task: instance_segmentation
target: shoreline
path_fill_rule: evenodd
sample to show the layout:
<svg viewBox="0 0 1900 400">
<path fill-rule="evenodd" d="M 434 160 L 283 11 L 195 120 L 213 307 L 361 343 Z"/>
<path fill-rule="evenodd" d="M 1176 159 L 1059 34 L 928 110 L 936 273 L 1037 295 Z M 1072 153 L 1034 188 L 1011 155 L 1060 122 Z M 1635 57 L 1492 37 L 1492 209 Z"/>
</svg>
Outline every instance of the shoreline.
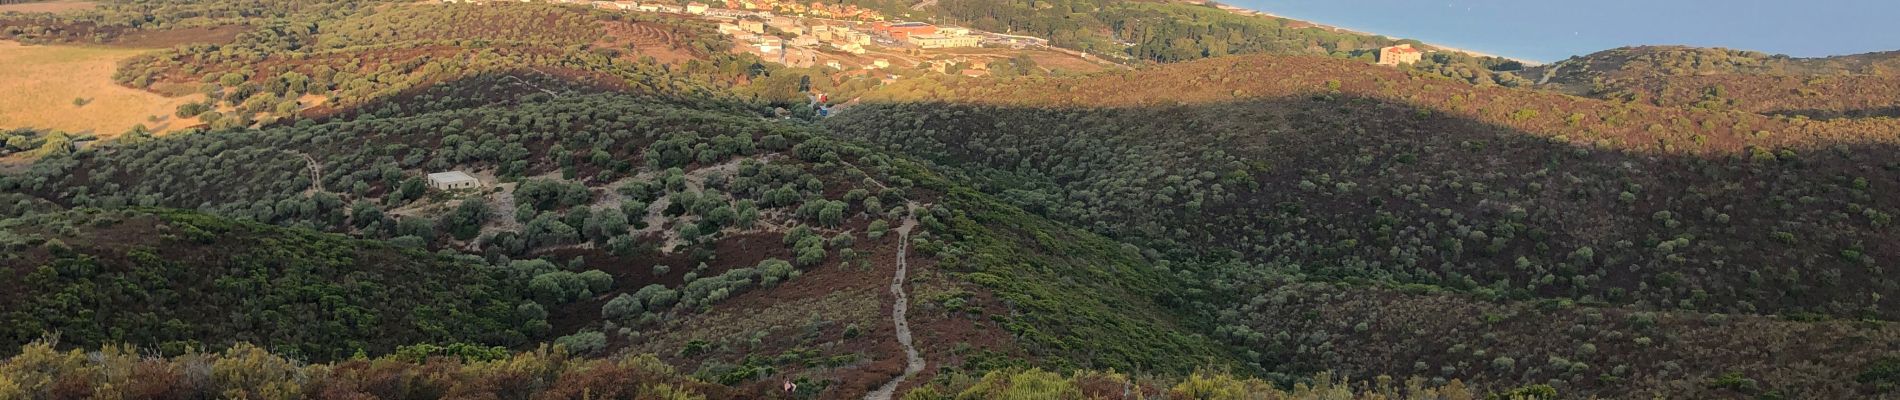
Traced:
<svg viewBox="0 0 1900 400">
<path fill-rule="evenodd" d="M 1181 0 L 1190 4 L 1210 5 L 1220 10 L 1239 15 L 1250 16 L 1262 16 L 1298 22 L 1310 25 L 1315 28 L 1326 29 L 1331 31 L 1371 36 L 1379 36 L 1397 39 L 1408 39 L 1393 36 L 1322 23 L 1279 15 L 1264 11 L 1246 8 L 1211 0 Z M 1527 67 L 1545 65 L 1546 63 L 1533 60 L 1504 56 L 1428 42 L 1423 40 L 1417 40 L 1426 46 L 1434 50 L 1465 54 L 1476 57 L 1492 57 L 1515 61 L 1523 64 Z"/>
</svg>

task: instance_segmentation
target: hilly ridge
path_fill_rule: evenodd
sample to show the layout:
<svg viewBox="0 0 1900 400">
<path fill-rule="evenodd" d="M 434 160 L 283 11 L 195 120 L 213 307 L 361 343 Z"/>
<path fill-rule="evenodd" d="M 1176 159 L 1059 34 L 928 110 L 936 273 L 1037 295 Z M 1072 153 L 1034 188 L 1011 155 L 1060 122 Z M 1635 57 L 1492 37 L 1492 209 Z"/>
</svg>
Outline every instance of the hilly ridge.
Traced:
<svg viewBox="0 0 1900 400">
<path fill-rule="evenodd" d="M 347 234 L 444 252 L 462 251 L 507 268 L 534 267 L 503 279 L 548 322 L 536 338 L 553 339 L 580 353 L 625 350 L 653 354 L 713 381 L 765 394 L 777 384 L 755 378 L 762 372 L 807 382 L 810 392 L 839 397 L 861 393 L 901 370 L 901 351 L 891 344 L 880 282 L 890 270 L 897 237 L 887 231 L 910 212 L 905 201 L 923 203 L 912 257 L 940 257 L 913 262 L 913 325 L 923 328 L 919 347 L 932 359 L 947 363 L 923 378 L 967 369 L 971 373 L 1017 365 L 1020 357 L 1059 365 L 1178 371 L 1231 358 L 1227 350 L 1153 304 L 1181 283 L 1155 274 L 1148 260 L 1101 238 L 1018 212 L 895 157 L 829 139 L 811 126 L 759 118 L 749 103 L 618 94 L 528 71 L 465 79 L 326 119 L 267 129 L 173 135 L 160 140 L 119 142 L 90 151 L 50 157 L 0 185 L 69 206 L 198 208 L 216 215 Z M 419 170 L 464 169 L 497 176 L 503 188 L 454 195 L 421 189 Z M 561 274 L 596 274 L 610 283 L 574 293 Z M 112 342 L 153 347 L 164 343 L 124 336 L 64 341 L 67 346 Z M 295 336 L 240 330 L 262 342 L 302 343 Z M 74 325 L 48 318 L 21 336 Z M 248 336 L 180 334 L 178 340 L 205 340 Z M 285 152 L 310 156 L 323 179 L 313 182 L 306 159 Z M 520 346 L 520 341 L 477 341 L 482 344 Z M 564 91 L 552 97 L 524 85 Z M 370 354 L 384 354 L 394 347 L 370 347 Z M 420 340 L 385 334 L 395 343 Z M 375 279 L 414 279 L 382 274 Z"/>
<path fill-rule="evenodd" d="M 1707 396 L 1706 389 L 1660 383 L 1715 378 L 1741 354 L 1714 356 L 1702 367 L 1675 369 L 1655 364 L 1653 342 L 1682 353 L 1676 364 L 1732 346 L 1771 346 L 1777 339 L 1740 336 L 1691 340 L 1703 319 L 1728 321 L 1727 313 L 1889 319 L 1895 278 L 1877 265 L 1895 256 L 1889 236 L 1897 165 L 1882 161 L 1894 138 L 1886 121 L 1794 121 L 1738 112 L 1714 112 L 1622 104 L 1507 88 L 1480 88 L 1346 61 L 1246 55 L 1088 77 L 977 81 L 953 79 L 893 85 L 825 123 L 841 135 L 920 156 L 979 181 L 977 187 L 1033 211 L 1157 249 L 1195 273 L 1200 287 L 1221 288 L 1191 310 L 1225 322 L 1237 317 L 1252 323 L 1223 323 L 1219 333 L 1269 370 L 1296 375 L 1324 365 L 1368 377 L 1405 371 L 1485 383 L 1562 381 L 1562 392 L 1610 396 Z M 1834 379 L 1735 365 L 1736 371 L 1779 393 L 1826 397 L 1869 390 L 1828 386 Z M 1512 326 L 1514 303 L 1559 310 L 1580 307 L 1571 337 L 1546 339 L 1543 322 Z M 1837 374 L 1873 360 L 1841 357 L 1894 351 L 1880 347 L 1774 353 L 1814 354 Z M 1403 339 L 1402 354 L 1337 349 L 1341 338 Z M 1798 321 L 1772 329 L 1853 341 L 1888 328 L 1820 334 Z M 1372 290 L 1307 281 L 1387 284 L 1398 291 Z M 1456 338 L 1469 329 L 1490 329 L 1485 340 L 1423 338 Z M 1638 339 L 1642 345 L 1617 354 L 1609 342 Z M 1463 318 L 1408 320 L 1402 311 Z M 1441 290 L 1466 293 L 1479 300 L 1430 294 Z M 1346 348 L 1387 348 L 1375 339 Z M 1671 309 L 1693 316 L 1669 323 Z M 1550 363 L 1519 367 L 1526 358 Z"/>
<path fill-rule="evenodd" d="M 1511 61 L 1440 53 L 1408 67 L 1370 66 L 1373 48 L 1407 41 L 1324 30 L 1182 2 L 1064 1 L 849 2 L 896 16 L 1048 38 L 1051 44 L 1139 65 L 1085 74 L 1035 66 L 1046 48 L 902 49 L 877 40 L 865 47 L 924 65 L 854 68 L 780 66 L 740 50 L 711 17 L 557 4 L 352 1 L 205 3 L 112 0 L 73 14 L 0 14 L 0 37 L 48 45 L 165 43 L 118 69 L 120 89 L 204 96 L 173 114 L 202 127 L 85 135 L 39 129 L 6 130 L 0 176 L 0 268 L 20 277 L 0 284 L 0 398 L 511 398 L 1222 399 L 1889 398 L 1900 389 L 1893 213 L 1900 212 L 1900 120 L 1883 117 L 1892 53 L 1804 60 L 1736 50 L 1657 47 L 1616 49 L 1524 71 Z M 789 42 L 819 33 L 788 27 L 803 4 L 776 4 L 767 32 Z M 444 188 L 430 174 L 455 171 L 474 178 L 475 188 Z M 88 112 L 84 98 L 56 108 Z"/>
<path fill-rule="evenodd" d="M 247 341 L 282 353 L 320 360 L 339 359 L 361 351 L 384 353 L 415 343 L 476 343 L 514 346 L 545 332 L 548 323 L 522 305 L 525 287 L 507 277 L 510 269 L 463 258 L 444 257 L 380 244 L 172 210 L 112 211 L 81 209 L 9 220 L 5 229 L 8 248 L 18 251 L 0 262 L 22 278 L 8 286 L 6 347 L 20 347 L 51 331 L 67 344 L 90 346 L 115 343 L 140 343 L 170 353 Z"/>
<path fill-rule="evenodd" d="M 1900 117 L 1900 75 L 1900 53 L 1890 52 L 1819 58 L 1797 58 L 1740 50 L 1670 46 L 1644 46 L 1608 50 L 1526 70 L 1524 76 L 1543 77 L 1552 88 L 1595 97 L 1665 106 L 1744 111 L 1776 115 L 1803 116 L 1819 119 L 1886 117 Z"/>
</svg>

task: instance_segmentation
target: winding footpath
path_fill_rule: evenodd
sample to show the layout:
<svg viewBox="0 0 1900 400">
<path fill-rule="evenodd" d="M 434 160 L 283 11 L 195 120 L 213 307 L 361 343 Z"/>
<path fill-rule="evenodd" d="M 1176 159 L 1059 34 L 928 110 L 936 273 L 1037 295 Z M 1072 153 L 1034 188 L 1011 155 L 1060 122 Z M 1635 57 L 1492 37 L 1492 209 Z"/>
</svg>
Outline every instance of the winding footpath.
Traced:
<svg viewBox="0 0 1900 400">
<path fill-rule="evenodd" d="M 899 236 L 899 245 L 896 255 L 896 270 L 889 288 L 896 298 L 892 310 L 892 318 L 898 341 L 904 349 L 907 360 L 907 365 L 903 373 L 887 382 L 876 390 L 865 395 L 864 400 L 890 400 L 899 386 L 909 378 L 922 371 L 927 364 L 913 344 L 913 338 L 906 319 L 908 304 L 907 294 L 904 289 L 908 269 L 907 260 L 908 235 L 918 222 L 914 216 L 907 216 L 901 227 L 897 229 Z M 913 213 L 917 209 L 914 204 L 910 207 Z"/>
<path fill-rule="evenodd" d="M 285 153 L 299 156 L 305 160 L 306 164 L 306 170 L 310 173 L 312 181 L 311 188 L 307 189 L 305 194 L 323 193 L 328 191 L 322 185 L 322 171 L 320 163 L 308 154 L 291 150 L 284 150 Z"/>
<path fill-rule="evenodd" d="M 1560 72 L 1563 66 L 1563 62 L 1559 62 L 1550 65 L 1550 69 L 1541 77 L 1537 83 L 1537 85 L 1542 85 L 1546 84 L 1555 76 Z"/>
</svg>

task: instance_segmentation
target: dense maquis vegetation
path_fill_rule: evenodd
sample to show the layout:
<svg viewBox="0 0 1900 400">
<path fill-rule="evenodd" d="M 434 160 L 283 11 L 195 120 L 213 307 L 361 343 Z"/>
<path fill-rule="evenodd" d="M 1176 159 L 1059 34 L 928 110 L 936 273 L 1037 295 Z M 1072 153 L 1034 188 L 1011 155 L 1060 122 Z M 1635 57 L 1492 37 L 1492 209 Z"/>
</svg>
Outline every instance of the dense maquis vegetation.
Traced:
<svg viewBox="0 0 1900 400">
<path fill-rule="evenodd" d="M 1900 63 L 1894 52 L 1888 52 L 1817 58 L 1796 58 L 1784 55 L 1772 55 L 1755 51 L 1720 48 L 1702 48 L 1678 46 L 1638 46 L 1613 49 L 1571 58 L 1560 64 L 1578 69 L 1558 76 L 1567 80 L 1598 78 L 1630 78 L 1646 76 L 1749 75 L 1818 76 L 1839 75 L 1892 75 Z M 1539 66 L 1539 70 L 1552 68 Z"/>
<path fill-rule="evenodd" d="M 691 312 L 758 286 L 788 280 L 794 272 L 777 263 L 708 269 L 721 238 L 760 230 L 761 211 L 783 213 L 771 223 L 812 227 L 790 231 L 785 242 L 797 267 L 813 267 L 835 254 L 849 254 L 853 233 L 841 228 L 849 210 L 852 224 L 901 217 L 902 190 L 881 191 L 875 195 L 838 187 L 856 182 L 829 159 L 837 157 L 807 129 L 772 123 L 711 103 L 692 109 L 655 100 L 613 95 L 576 95 L 560 100 L 536 93 L 507 104 L 380 117 L 377 109 L 351 120 L 271 129 L 184 135 L 44 161 L 16 181 L 20 188 L 71 204 L 110 207 L 130 205 L 197 208 L 232 217 L 387 239 L 398 245 L 435 248 L 452 247 L 488 255 L 491 261 L 538 256 L 543 249 L 576 246 L 598 249 L 596 268 L 609 268 L 621 277 L 649 279 L 623 288 L 604 287 L 586 275 L 544 267 L 518 276 L 530 297 L 551 306 L 619 293 L 670 293 L 664 307 L 648 301 L 640 318 L 624 318 L 620 326 L 649 325 L 671 311 Z M 505 192 L 455 199 L 430 190 L 416 170 L 488 170 L 504 180 L 521 179 Z M 645 265 L 613 265 L 602 257 L 650 259 L 662 252 L 682 253 L 679 272 L 647 274 Z M 495 94 L 508 89 L 518 78 L 496 80 Z M 310 159 L 327 179 L 311 182 Z M 818 161 L 827 166 L 807 167 L 790 160 Z M 683 167 L 725 165 L 686 173 Z M 352 148 L 330 145 L 343 142 L 371 144 Z M 560 261 L 587 264 L 583 256 Z M 451 84 L 438 90 L 472 89 Z M 247 168 L 232 168 L 227 162 L 247 163 Z M 541 132 L 569 132 L 557 137 Z"/>
<path fill-rule="evenodd" d="M 256 346 L 241 344 L 217 352 L 194 351 L 171 357 L 151 357 L 132 347 L 110 346 L 91 351 L 81 350 L 60 351 L 53 342 L 33 342 L 0 364 L 0 397 L 15 398 L 431 398 L 503 398 L 718 399 L 745 398 L 732 389 L 690 378 L 651 356 L 588 358 L 546 346 L 513 355 L 491 356 L 480 351 L 436 352 L 418 348 L 403 354 L 315 364 L 277 354 Z"/>
<path fill-rule="evenodd" d="M 729 86 L 753 71 L 757 58 L 723 52 L 729 45 L 703 22 L 639 16 L 544 4 L 502 4 L 478 7 L 450 5 L 394 8 L 380 12 L 363 11 L 342 16 L 311 16 L 313 20 L 286 19 L 241 33 L 233 43 L 188 45 L 130 61 L 117 75 L 122 83 L 132 87 L 208 94 L 208 102 L 179 108 L 179 116 L 196 115 L 213 128 L 249 126 L 260 117 L 269 120 L 295 116 L 309 108 L 338 109 L 478 74 L 529 69 L 589 80 L 598 85 L 643 92 L 713 96 L 712 87 Z M 677 43 L 667 43 L 697 56 L 678 65 L 664 65 L 641 55 L 640 49 L 598 44 L 610 25 L 645 24 L 679 32 Z"/>
<path fill-rule="evenodd" d="M 361 110 L 355 118 L 253 131 L 223 131 L 180 135 L 70 156 L 44 159 L 25 175 L 11 178 L 12 187 L 83 205 L 138 205 L 212 209 L 222 214 L 273 223 L 303 222 L 320 229 L 394 228 L 393 221 L 370 217 L 415 201 L 425 195 L 422 177 L 403 170 L 493 169 L 496 176 L 516 178 L 558 172 L 568 178 L 611 182 L 628 176 L 636 167 L 671 168 L 706 157 L 713 162 L 751 149 L 751 143 L 788 147 L 786 136 L 803 133 L 718 111 L 736 107 L 709 101 L 697 109 L 621 96 L 575 95 L 559 101 L 517 82 L 520 76 L 498 75 L 438 88 L 411 101 L 394 102 Z M 482 99 L 478 96 L 448 98 L 444 93 L 491 89 L 497 99 L 516 94 L 523 96 L 486 107 L 464 106 Z M 312 183 L 306 160 L 294 154 L 308 154 L 320 161 L 324 181 Z M 651 166 L 635 158 L 654 145 L 682 153 L 651 157 Z M 748 146 L 698 147 L 734 141 L 735 135 L 745 135 Z M 666 128 L 699 124 L 705 130 L 675 131 Z M 578 129 L 589 133 L 552 135 L 554 129 Z M 566 207 L 544 202 L 538 211 Z M 512 216 L 516 210 L 490 210 Z M 600 147 L 593 144 L 614 142 L 619 145 Z M 345 147 L 335 143 L 369 144 Z"/>
<path fill-rule="evenodd" d="M 1510 89 L 1484 89 L 1339 61 L 1246 57 L 1094 77 L 1006 81 L 928 80 L 890 87 L 882 104 L 867 103 L 825 122 L 841 135 L 928 158 L 979 181 L 978 187 L 1024 208 L 1154 248 L 1151 256 L 1175 260 L 1189 287 L 1210 289 L 1194 309 L 1210 320 L 1255 322 L 1219 327 L 1221 337 L 1254 350 L 1247 355 L 1266 369 L 1294 374 L 1322 365 L 1363 373 L 1411 369 L 1488 383 L 1564 381 L 1563 389 L 1598 394 L 1703 393 L 1662 383 L 1682 380 L 1696 354 L 1720 354 L 1722 347 L 1682 338 L 1703 322 L 1638 322 L 1648 333 L 1605 321 L 1658 319 L 1645 310 L 1689 310 L 1715 320 L 1728 313 L 1890 319 L 1895 277 L 1877 266 L 1898 255 L 1889 242 L 1896 181 L 1900 166 L 1879 160 L 1892 139 L 1877 121 L 1825 123 L 1598 102 Z M 1549 332 L 1536 327 L 1501 328 L 1516 312 L 1481 307 L 1435 333 L 1384 312 L 1448 301 L 1409 292 L 1449 290 L 1510 303 L 1613 306 L 1576 322 L 1575 335 L 1548 346 L 1507 349 Z M 1831 387 L 1786 369 L 1747 371 L 1782 393 L 1863 393 L 1872 386 Z M 1377 355 L 1340 344 L 1378 332 L 1411 339 L 1417 352 Z M 1836 379 L 1895 349 L 1876 347 L 1831 351 Z M 1678 341 L 1681 358 L 1653 358 L 1654 348 L 1615 352 L 1604 340 Z M 1415 285 L 1398 292 L 1321 289 L 1296 283 L 1310 280 Z M 1362 296 L 1399 297 L 1383 307 L 1320 311 Z M 1493 368 L 1486 364 L 1499 357 L 1564 360 L 1530 368 Z M 1806 322 L 1760 328 L 1780 335 L 1817 329 Z M 1769 341 L 1722 330 L 1725 341 Z M 1584 344 L 1603 351 L 1586 357 L 1569 351 Z M 1481 341 L 1455 334 L 1498 329 Z M 1847 329 L 1829 337 L 1855 337 L 1868 333 Z"/>
<path fill-rule="evenodd" d="M 463 202 L 434 223 L 428 214 L 405 219 L 396 209 L 413 204 L 430 204 L 423 180 L 405 169 L 491 168 L 508 178 L 542 174 L 566 168 L 570 177 L 603 184 L 625 177 L 635 166 L 626 161 L 647 150 L 642 140 L 683 154 L 652 157 L 654 165 L 640 168 L 676 168 L 704 157 L 709 162 L 752 151 L 755 133 L 769 146 L 791 146 L 787 138 L 769 133 L 784 129 L 727 114 L 734 109 L 707 101 L 696 111 L 628 98 L 581 96 L 563 106 L 534 100 L 550 98 L 546 94 L 513 99 L 527 102 L 426 112 L 427 106 L 365 109 L 354 119 L 261 131 L 182 134 L 159 140 L 111 143 L 102 150 L 48 157 L 25 175 L 7 178 L 8 191 L 38 192 L 67 204 L 87 206 L 156 206 L 198 208 L 241 219 L 351 233 L 364 237 L 408 239 L 427 245 L 476 239 L 474 230 L 491 221 L 522 219 L 529 230 L 502 235 L 534 243 L 609 239 L 627 234 L 629 222 L 619 213 L 619 235 L 601 222 L 621 211 L 618 203 L 591 216 L 575 206 L 593 205 L 595 193 L 581 185 L 576 194 L 564 180 L 527 180 L 513 194 L 522 198 L 522 210 L 492 210 L 479 201 Z M 568 153 L 553 136 L 530 136 L 518 133 L 532 125 L 514 126 L 536 115 L 553 116 L 599 129 L 600 137 L 563 136 L 572 145 L 617 137 L 629 143 L 597 158 L 590 152 Z M 657 132 L 658 127 L 707 122 L 708 128 L 733 129 L 699 139 L 698 133 Z M 445 122 L 464 120 L 470 135 L 436 136 Z M 323 158 L 317 167 L 328 179 L 312 182 L 308 161 L 300 155 Z M 424 139 L 450 144 L 438 152 L 406 146 Z M 505 80 L 488 92 L 500 98 L 520 77 Z M 374 116 L 398 110 L 420 111 L 395 120 Z M 326 145 L 338 141 L 382 143 L 374 146 L 345 147 Z M 721 142 L 720 148 L 695 151 L 695 143 Z M 676 194 L 682 188 L 673 186 L 653 194 Z M 77 180 L 61 170 L 96 177 Z M 480 96 L 458 97 L 459 101 L 479 101 Z M 464 86 L 438 86 L 439 90 L 455 90 Z M 429 104 L 429 93 L 414 103 Z M 725 133 L 746 135 L 737 142 Z M 243 168 L 230 167 L 229 162 L 245 163 Z M 588 176 L 575 176 L 586 165 Z M 602 120 L 592 120 L 593 115 L 612 116 Z"/>
<path fill-rule="evenodd" d="M 1540 78 L 1549 74 L 1548 84 L 1553 88 L 1600 98 L 1659 105 L 1803 116 L 1818 118 L 1900 117 L 1900 71 L 1900 53 L 1889 52 L 1818 58 L 1797 58 L 1740 50 L 1663 46 L 1616 48 L 1525 71 L 1523 75 Z"/>
<path fill-rule="evenodd" d="M 650 355 L 596 358 L 578 357 L 563 349 L 546 347 L 501 358 L 453 354 L 422 359 L 405 354 L 314 365 L 275 355 L 255 346 L 240 345 L 218 352 L 196 352 L 168 358 L 146 357 L 127 347 L 106 347 L 90 353 L 79 350 L 61 352 L 49 343 L 36 341 L 0 363 L 0 396 L 23 398 L 490 398 L 514 396 L 525 398 L 654 399 L 810 398 L 812 392 L 743 392 L 693 378 Z M 1035 369 L 1011 369 L 979 374 L 958 374 L 907 394 L 906 399 L 924 400 L 996 398 L 1075 399 L 1114 398 L 1126 393 L 1169 398 L 1204 399 L 1272 398 L 1277 399 L 1479 399 L 1481 394 L 1456 383 L 1436 387 L 1417 380 L 1403 381 L 1351 382 L 1324 375 L 1314 377 L 1314 384 L 1282 388 L 1268 382 L 1222 373 L 1197 373 L 1178 379 L 1136 377 L 1114 372 L 1078 371 L 1066 374 Z M 1513 394 L 1521 396 L 1551 394 L 1548 387 L 1530 387 Z"/>
<path fill-rule="evenodd" d="M 885 219 L 885 204 L 901 201 L 901 191 L 879 193 L 879 198 L 836 190 L 847 202 L 822 197 L 836 188 L 796 163 L 761 162 L 767 154 L 817 162 L 834 156 L 823 141 L 807 142 L 813 132 L 745 115 L 744 106 L 716 101 L 683 104 L 619 95 L 567 93 L 560 99 L 519 85 L 552 84 L 532 75 L 504 75 L 439 87 L 410 99 L 363 109 L 351 118 L 257 131 L 231 131 L 178 135 L 163 140 L 121 144 L 98 151 L 45 159 L 24 175 L 7 178 L 9 189 L 30 191 L 73 205 L 116 207 L 129 205 L 195 208 L 244 219 L 332 231 L 434 247 L 449 245 L 499 255 L 524 256 L 544 247 L 588 244 L 625 256 L 685 245 L 708 245 L 726 229 L 752 230 L 761 210 L 782 209 L 796 222 L 821 227 L 838 227 L 847 209 Z M 485 170 L 505 181 L 522 180 L 494 198 L 448 198 L 429 189 L 418 170 Z M 798 262 L 808 265 L 823 257 L 827 246 L 789 242 L 807 250 Z M 476 89 L 506 102 L 480 106 Z M 437 95 L 466 91 L 472 94 L 436 103 Z M 682 167 L 727 166 L 688 175 Z M 657 244 L 639 237 L 655 233 L 669 239 Z M 850 182 L 833 177 L 835 166 L 821 172 L 830 182 Z M 323 179 L 313 182 L 313 166 Z"/>
<path fill-rule="evenodd" d="M 1371 288 L 1331 282 L 1329 277 L 1235 268 L 1206 269 L 1203 282 L 1231 282 L 1242 288 L 1247 303 L 1218 313 L 1229 322 L 1217 329 L 1220 338 L 1249 348 L 1283 375 L 1324 369 L 1367 378 L 1382 374 L 1418 374 L 1438 384 L 1456 378 L 1496 392 L 1539 382 L 1557 388 L 1565 396 L 1697 398 L 1731 396 L 1802 398 L 1855 398 L 1891 393 L 1892 384 L 1858 377 L 1881 372 L 1899 350 L 1889 344 L 1900 331 L 1887 323 L 1837 320 L 1820 322 L 1745 314 L 1651 311 L 1638 308 L 1580 304 L 1561 299 L 1490 301 L 1422 285 Z M 1758 363 L 1763 354 L 1787 355 L 1774 363 Z M 1218 307 L 1213 301 L 1198 307 Z"/>
<path fill-rule="evenodd" d="M 7 251 L 0 264 L 12 276 L 0 301 L 1 341 L 13 348 L 54 332 L 71 345 L 136 344 L 174 355 L 190 348 L 220 347 L 239 342 L 257 343 L 281 354 L 316 360 L 345 358 L 360 352 L 386 353 L 400 346 L 421 343 L 476 343 L 517 346 L 548 333 L 543 306 L 525 298 L 525 281 L 511 277 L 554 266 L 534 263 L 490 265 L 480 259 L 432 254 L 338 236 L 235 221 L 183 211 L 113 211 L 81 209 L 25 216 L 0 222 L 0 243 Z"/>
<path fill-rule="evenodd" d="M 871 4 L 991 30 L 1051 36 L 1056 44 L 1158 66 L 1086 76 L 1043 76 L 1029 56 L 995 61 L 986 80 L 903 69 L 895 85 L 853 71 L 783 68 L 733 54 L 703 20 L 547 4 L 276 3 L 227 5 L 115 1 L 83 14 L 0 16 L 0 35 L 30 41 L 176 46 L 127 63 L 117 77 L 132 88 L 210 95 L 175 112 L 208 125 L 165 136 L 134 134 L 101 143 L 55 132 L 19 130 L 0 133 L 0 155 L 40 159 L 0 176 L 0 265 L 22 279 L 0 282 L 1 397 L 189 397 L 856 398 L 906 369 L 889 309 L 899 249 L 908 249 L 908 324 L 927 367 L 900 391 L 908 398 L 1707 398 L 1866 398 L 1892 395 L 1900 383 L 1900 329 L 1894 327 L 1892 214 L 1897 211 L 1894 121 L 1875 118 L 1817 119 L 1763 115 L 1824 108 L 1827 117 L 1878 115 L 1884 57 L 1797 60 L 1726 51 L 1611 52 L 1622 59 L 1550 67 L 1556 85 L 1616 75 L 1585 98 L 1497 86 L 1532 86 L 1512 62 L 1440 53 L 1411 68 L 1368 67 L 1373 49 L 1398 42 L 1188 4 L 1089 0 L 1069 3 L 947 2 L 915 11 L 907 1 Z M 862 98 L 841 115 L 814 125 L 807 92 Z M 462 170 L 482 181 L 480 188 L 440 190 L 424 176 Z M 1794 81 L 1829 93 L 1788 92 Z"/>
<path fill-rule="evenodd" d="M 230 27 L 280 19 L 315 20 L 340 16 L 379 4 L 373 1 L 341 0 L 309 1 L 251 0 L 231 2 L 157 1 L 105 1 L 96 3 L 96 8 L 59 14 L 39 13 L 0 13 L 0 38 L 30 43 L 117 43 L 127 39 L 140 39 L 141 34 L 168 31 L 187 33 L 149 42 L 141 41 L 135 44 L 166 46 L 165 42 L 186 38 L 229 37 L 208 27 L 230 32 Z"/>
<path fill-rule="evenodd" d="M 924 218 L 926 227 L 947 237 L 944 244 L 920 247 L 942 260 L 938 267 L 995 292 L 997 297 L 1011 305 L 1012 315 L 996 316 L 1024 347 L 1041 356 L 1045 365 L 1123 370 L 1160 370 L 1181 372 L 1212 365 L 1231 367 L 1232 352 L 1193 330 L 1192 321 L 1168 316 L 1166 309 L 1155 304 L 1180 301 L 1185 282 L 1153 265 L 1134 248 L 1045 219 L 936 175 L 917 170 L 919 186 L 943 193 L 938 199 L 945 208 Z"/>
<path fill-rule="evenodd" d="M 652 349 L 709 380 L 731 384 L 766 382 L 758 372 L 809 375 L 808 370 L 849 371 L 885 356 L 862 350 L 890 339 L 838 332 L 885 325 L 873 317 L 835 316 L 798 321 L 816 331 L 765 343 L 751 331 L 711 337 L 691 321 L 740 311 L 719 305 L 788 290 L 800 292 L 801 275 L 817 274 L 832 291 L 883 292 L 866 256 L 892 251 L 893 229 L 912 213 L 905 203 L 957 190 L 943 205 L 920 207 L 917 253 L 943 252 L 977 285 L 1003 284 L 1002 293 L 1028 314 L 1022 316 L 971 292 L 983 287 L 947 281 L 932 284 L 941 299 L 923 319 L 941 324 L 996 324 L 986 329 L 1030 343 L 1019 351 L 1048 364 L 1183 372 L 1232 358 L 1227 350 L 1152 303 L 1179 287 L 1116 243 L 1016 211 L 886 154 L 831 140 L 802 122 L 761 119 L 762 105 L 738 101 L 613 94 L 532 72 L 470 78 L 289 126 L 175 134 L 157 140 L 114 142 L 68 155 L 49 156 L 0 185 L 74 207 L 189 207 L 221 216 L 389 240 L 390 251 L 457 250 L 482 254 L 478 261 L 511 272 L 501 277 L 520 300 L 542 305 L 554 341 L 588 355 L 621 347 Z M 496 178 L 500 186 L 466 193 L 428 189 L 421 172 L 462 169 Z M 937 342 L 933 351 L 1013 352 L 1014 346 L 985 340 L 977 343 Z M 856 390 L 835 375 L 818 375 L 813 387 L 825 390 Z M 991 355 L 973 358 L 972 370 L 1016 364 Z M 372 356 L 412 339 L 389 334 L 387 346 L 365 348 Z M 1054 256 L 1041 249 L 1056 243 L 1084 243 Z M 1064 277 L 1084 270 L 1096 277 L 1080 281 Z M 762 239 L 767 249 L 733 248 Z M 828 296 L 802 300 L 830 308 Z M 984 227 L 1005 221 L 1019 226 L 1000 230 Z M 761 357 L 778 350 L 798 356 Z M 859 283 L 839 284 L 840 273 Z"/>
<path fill-rule="evenodd" d="M 6 131 L 0 131 L 0 157 L 18 154 L 30 157 L 40 157 L 51 155 L 70 153 L 77 150 L 80 142 L 95 139 L 87 135 L 75 135 L 63 132 L 25 128 L 19 128 Z"/>
</svg>

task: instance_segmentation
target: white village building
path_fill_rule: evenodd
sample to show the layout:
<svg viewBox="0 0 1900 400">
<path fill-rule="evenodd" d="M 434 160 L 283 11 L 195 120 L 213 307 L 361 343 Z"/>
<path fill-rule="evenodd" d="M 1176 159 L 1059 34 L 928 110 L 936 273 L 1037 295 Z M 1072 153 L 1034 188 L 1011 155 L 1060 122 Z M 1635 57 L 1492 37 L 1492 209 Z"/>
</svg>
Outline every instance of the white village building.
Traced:
<svg viewBox="0 0 1900 400">
<path fill-rule="evenodd" d="M 431 187 L 440 190 L 450 190 L 471 189 L 480 187 L 482 184 L 478 179 L 462 171 L 448 171 L 428 174 L 429 183 Z"/>
</svg>

